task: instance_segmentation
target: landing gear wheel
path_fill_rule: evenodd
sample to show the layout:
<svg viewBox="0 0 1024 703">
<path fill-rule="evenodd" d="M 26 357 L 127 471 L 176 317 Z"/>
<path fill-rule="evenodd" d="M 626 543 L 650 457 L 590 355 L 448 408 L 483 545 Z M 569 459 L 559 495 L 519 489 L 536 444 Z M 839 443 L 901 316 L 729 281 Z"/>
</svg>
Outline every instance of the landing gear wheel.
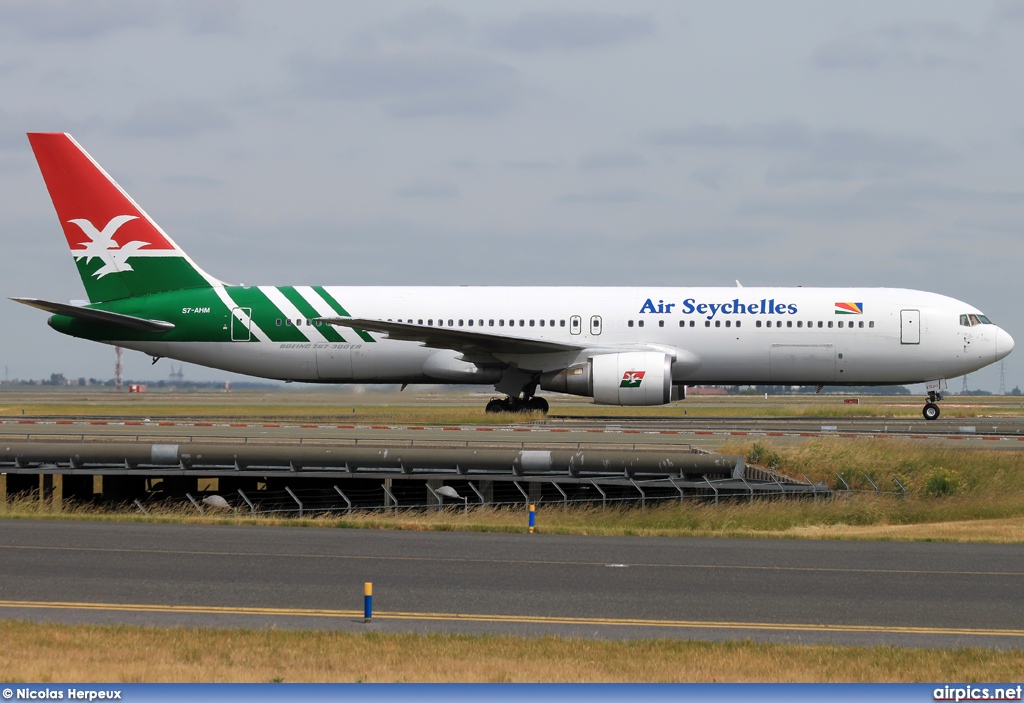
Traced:
<svg viewBox="0 0 1024 703">
<path fill-rule="evenodd" d="M 543 397 L 535 396 L 526 402 L 525 406 L 527 410 L 539 412 L 545 414 L 547 414 L 549 410 L 549 406 L 547 402 Z"/>
<path fill-rule="evenodd" d="M 494 414 L 506 412 L 508 411 L 507 402 L 503 399 L 492 399 L 487 404 L 485 409 L 487 414 Z"/>
<path fill-rule="evenodd" d="M 940 414 L 940 410 L 938 405 L 934 403 L 928 403 L 924 406 L 923 413 L 924 418 L 929 421 L 936 420 Z"/>
</svg>

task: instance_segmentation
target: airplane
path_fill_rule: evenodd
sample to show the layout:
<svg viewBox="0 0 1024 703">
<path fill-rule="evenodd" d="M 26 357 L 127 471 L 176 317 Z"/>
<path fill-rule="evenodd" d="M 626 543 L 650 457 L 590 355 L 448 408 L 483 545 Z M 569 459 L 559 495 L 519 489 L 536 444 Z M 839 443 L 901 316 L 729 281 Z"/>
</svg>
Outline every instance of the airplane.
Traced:
<svg viewBox="0 0 1024 703">
<path fill-rule="evenodd" d="M 310 383 L 487 384 L 503 395 L 486 403 L 487 412 L 549 411 L 538 389 L 592 398 L 595 403 L 626 406 L 663 405 L 685 397 L 687 385 L 887 385 L 927 383 L 923 417 L 936 420 L 945 379 L 972 373 L 1007 356 L 1015 346 L 1011 336 L 971 305 L 937 293 L 889 288 L 720 287 L 573 287 L 256 286 L 227 284 L 205 272 L 165 233 L 68 133 L 29 133 L 29 139 L 89 300 L 56 302 L 33 298 L 11 299 L 50 312 L 49 326 L 63 334 L 196 364 L 253 376 Z"/>
</svg>

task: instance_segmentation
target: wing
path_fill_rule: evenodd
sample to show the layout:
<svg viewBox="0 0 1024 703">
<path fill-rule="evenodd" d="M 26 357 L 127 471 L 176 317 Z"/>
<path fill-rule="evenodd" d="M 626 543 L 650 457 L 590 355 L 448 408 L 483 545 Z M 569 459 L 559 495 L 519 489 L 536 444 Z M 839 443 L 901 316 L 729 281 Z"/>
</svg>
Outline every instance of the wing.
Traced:
<svg viewBox="0 0 1024 703">
<path fill-rule="evenodd" d="M 154 320 L 64 303 L 60 303 L 31 298 L 11 298 L 11 300 L 49 312 L 95 323 L 101 323 L 134 330 L 154 332 L 164 332 L 174 329 L 175 325 L 169 322 Z"/>
<path fill-rule="evenodd" d="M 537 354 L 583 350 L 585 346 L 543 340 L 529 339 L 514 336 L 440 327 L 431 327 L 413 324 L 356 318 L 325 317 L 317 319 L 329 324 L 365 330 L 386 335 L 390 339 L 419 342 L 428 347 L 454 350 L 466 353 L 479 352 L 494 354 Z"/>
</svg>

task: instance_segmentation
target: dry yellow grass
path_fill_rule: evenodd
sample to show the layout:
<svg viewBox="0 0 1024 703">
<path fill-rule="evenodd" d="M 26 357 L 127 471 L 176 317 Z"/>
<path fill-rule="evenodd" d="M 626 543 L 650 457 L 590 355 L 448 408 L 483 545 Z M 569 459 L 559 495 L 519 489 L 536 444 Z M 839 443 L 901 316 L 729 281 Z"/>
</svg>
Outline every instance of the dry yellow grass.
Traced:
<svg viewBox="0 0 1024 703">
<path fill-rule="evenodd" d="M 798 527 L 776 533 L 771 536 L 819 539 L 871 539 L 894 540 L 917 540 L 963 542 L 1007 543 L 1024 543 L 1024 517 L 1004 519 L 942 522 L 904 525 L 872 525 L 862 526 L 840 525 L 821 525 Z"/>
<path fill-rule="evenodd" d="M 0 640 L 9 645 L 0 649 L 0 678 L 7 682 L 265 682 L 269 681 L 306 682 L 690 682 L 810 681 L 835 682 L 1005 681 L 1018 679 L 1024 667 L 1024 652 L 973 648 L 934 650 L 887 647 L 845 647 L 826 645 L 791 645 L 732 642 L 716 643 L 679 640 L 598 641 L 552 637 L 528 638 L 501 636 L 352 634 L 320 631 L 230 630 L 81 625 L 71 626 L 0 621 Z"/>
</svg>

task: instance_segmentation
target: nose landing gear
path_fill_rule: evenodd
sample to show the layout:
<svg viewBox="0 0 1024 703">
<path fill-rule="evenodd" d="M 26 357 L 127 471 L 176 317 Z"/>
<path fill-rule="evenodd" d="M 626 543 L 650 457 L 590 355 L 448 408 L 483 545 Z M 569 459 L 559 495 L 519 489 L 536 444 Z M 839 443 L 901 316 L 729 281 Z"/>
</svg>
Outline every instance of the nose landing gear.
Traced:
<svg viewBox="0 0 1024 703">
<path fill-rule="evenodd" d="M 923 416 L 926 420 L 930 421 L 938 419 L 940 415 L 940 408 L 936 403 L 942 399 L 941 393 L 934 391 L 928 391 L 928 400 L 923 409 Z"/>
</svg>

